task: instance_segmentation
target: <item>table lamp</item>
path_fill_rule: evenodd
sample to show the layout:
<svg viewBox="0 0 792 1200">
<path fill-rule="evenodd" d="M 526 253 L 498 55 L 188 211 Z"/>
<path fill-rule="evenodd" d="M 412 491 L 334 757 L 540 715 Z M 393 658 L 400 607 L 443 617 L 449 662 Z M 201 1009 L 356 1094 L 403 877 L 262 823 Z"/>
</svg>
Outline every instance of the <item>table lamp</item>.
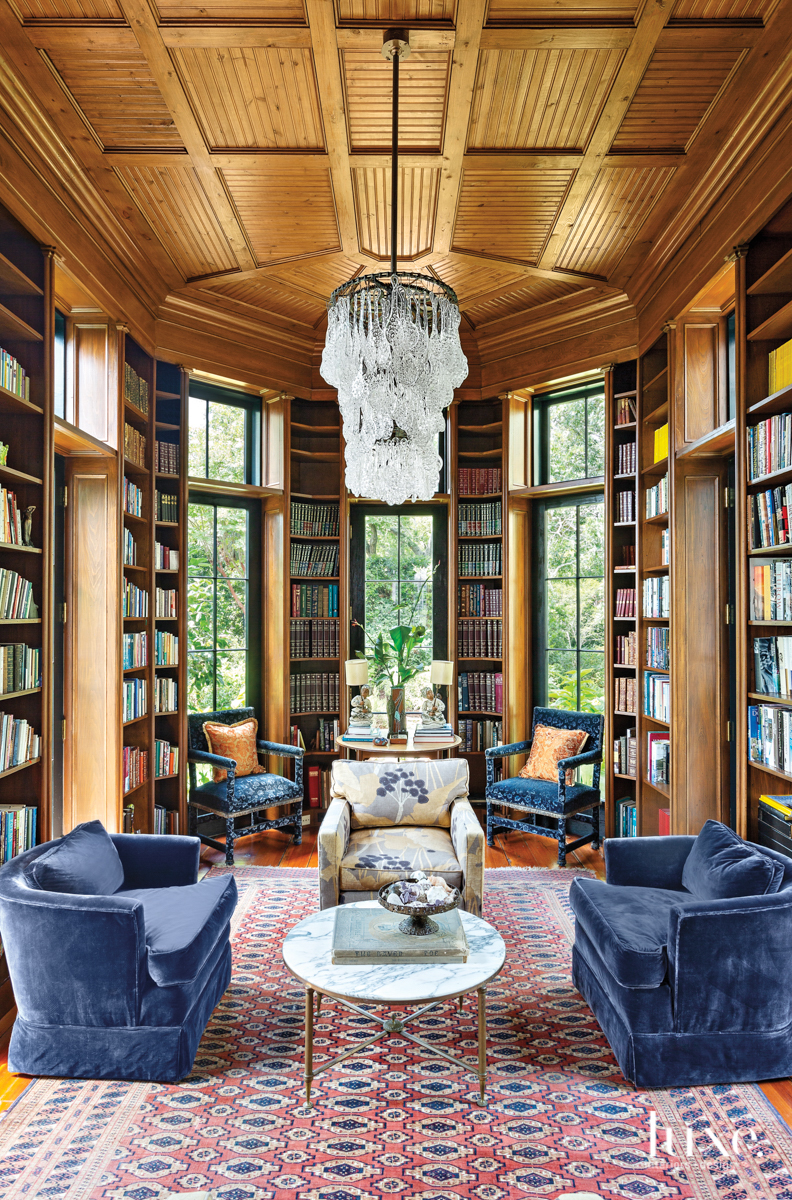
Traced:
<svg viewBox="0 0 792 1200">
<path fill-rule="evenodd" d="M 432 660 L 430 670 L 430 683 L 434 688 L 436 694 L 438 688 L 445 686 L 451 686 L 453 682 L 454 665 L 452 661 L 444 660 Z"/>
<path fill-rule="evenodd" d="M 368 684 L 368 660 L 356 658 L 345 661 L 345 676 L 347 685 L 350 689 L 355 686 L 361 687 Z M 353 706 L 350 700 L 350 729 L 353 725 L 361 729 L 369 727 L 371 722 L 370 711 L 366 720 L 362 711 L 356 711 L 357 705 Z"/>
</svg>

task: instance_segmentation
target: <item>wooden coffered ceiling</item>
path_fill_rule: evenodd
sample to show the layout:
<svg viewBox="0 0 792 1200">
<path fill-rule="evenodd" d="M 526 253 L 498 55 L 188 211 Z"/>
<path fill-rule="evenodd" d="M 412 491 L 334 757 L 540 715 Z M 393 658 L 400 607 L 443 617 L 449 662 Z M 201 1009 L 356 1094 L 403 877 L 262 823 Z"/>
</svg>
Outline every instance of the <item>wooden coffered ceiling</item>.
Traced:
<svg viewBox="0 0 792 1200">
<path fill-rule="evenodd" d="M 718 158 L 737 127 L 771 121 L 762 62 L 792 21 L 791 0 L 365 0 L 0 0 L 1 52 L 48 116 L 103 203 L 123 224 L 131 240 L 145 238 L 147 278 L 162 281 L 156 301 L 171 312 L 202 306 L 250 323 L 260 318 L 300 332 L 302 345 L 322 344 L 326 300 L 334 286 L 387 260 L 390 216 L 390 68 L 379 55 L 383 28 L 400 23 L 411 30 L 412 56 L 401 68 L 400 265 L 428 270 L 454 287 L 460 298 L 466 338 L 483 360 L 520 331 L 588 318 L 594 304 L 624 314 L 662 264 L 654 245 L 717 161 L 719 188 L 739 166 L 736 152 L 725 166 Z M 674 242 L 665 235 L 663 254 L 668 258 Z"/>
</svg>

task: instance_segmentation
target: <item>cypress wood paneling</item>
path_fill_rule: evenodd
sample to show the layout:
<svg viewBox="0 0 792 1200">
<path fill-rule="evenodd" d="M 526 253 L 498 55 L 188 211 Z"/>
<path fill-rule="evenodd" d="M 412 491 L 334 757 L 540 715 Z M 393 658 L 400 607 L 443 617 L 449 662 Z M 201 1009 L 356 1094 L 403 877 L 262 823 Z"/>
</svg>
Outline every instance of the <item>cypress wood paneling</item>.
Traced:
<svg viewBox="0 0 792 1200">
<path fill-rule="evenodd" d="M 399 145 L 402 150 L 441 150 L 451 56 L 446 52 L 414 52 L 399 65 Z M 393 67 L 377 50 L 343 50 L 341 54 L 350 149 L 356 151 L 379 148 L 390 150 L 392 123 L 391 105 Z"/>
<path fill-rule="evenodd" d="M 228 24 L 239 22 L 259 22 L 263 24 L 273 24 L 306 23 L 305 9 L 301 0 L 210 0 L 160 0 L 156 7 L 161 21 L 177 23 L 186 22 Z"/>
<path fill-rule="evenodd" d="M 347 24 L 368 23 L 387 25 L 427 21 L 453 21 L 455 12 L 455 0 L 337 0 L 337 12 L 339 21 Z"/>
<path fill-rule="evenodd" d="M 399 168 L 399 205 L 398 257 L 408 259 L 426 252 L 432 248 L 440 171 L 432 168 Z M 352 168 L 359 242 L 361 250 L 383 260 L 390 257 L 391 168 Z"/>
<path fill-rule="evenodd" d="M 485 294 L 498 287 L 506 287 L 510 284 L 517 284 L 523 277 L 515 267 L 509 264 L 500 264 L 494 261 L 486 262 L 468 257 L 449 256 L 432 264 L 432 272 L 453 289 L 461 300 L 468 301 L 474 297 Z"/>
<path fill-rule="evenodd" d="M 329 172 L 326 167 L 320 166 L 300 169 L 284 166 L 278 170 L 227 169 L 222 172 L 259 264 L 341 249 L 339 233 Z"/>
<path fill-rule="evenodd" d="M 111 367 L 115 367 L 115 356 L 113 344 L 117 332 L 106 324 L 72 321 L 74 368 L 73 423 L 79 428 L 101 441 L 107 442 L 111 441 L 110 409 Z M 113 395 L 112 408 L 116 407 L 116 399 Z"/>
<path fill-rule="evenodd" d="M 550 0 L 490 0 L 487 18 L 488 24 L 503 22 L 533 22 L 548 25 L 556 24 L 561 15 L 565 21 L 581 23 L 585 22 L 632 24 L 639 5 L 637 0 L 561 0 L 555 3 Z"/>
<path fill-rule="evenodd" d="M 466 307 L 466 313 L 475 327 L 526 311 L 540 305 L 572 295 L 580 290 L 578 285 L 562 281 L 533 278 L 523 286 L 509 291 L 502 295 L 478 302 L 474 301 Z"/>
<path fill-rule="evenodd" d="M 693 442 L 719 426 L 718 360 L 719 326 L 713 322 L 692 323 L 687 321 L 683 326 L 684 438 L 685 442 Z"/>
<path fill-rule="evenodd" d="M 465 168 L 463 175 L 452 247 L 495 254 L 510 259 L 536 263 L 556 218 L 572 176 L 569 170 L 516 171 L 505 169 L 495 173 Z"/>
</svg>

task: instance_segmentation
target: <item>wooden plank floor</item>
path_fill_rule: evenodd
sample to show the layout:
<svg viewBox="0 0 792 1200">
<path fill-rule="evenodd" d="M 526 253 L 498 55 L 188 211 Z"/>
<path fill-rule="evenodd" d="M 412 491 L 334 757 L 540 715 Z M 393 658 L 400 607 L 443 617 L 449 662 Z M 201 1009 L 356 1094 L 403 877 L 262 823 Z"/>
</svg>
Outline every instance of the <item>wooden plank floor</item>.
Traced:
<svg viewBox="0 0 792 1200">
<path fill-rule="evenodd" d="M 235 849 L 235 859 L 238 865 L 253 866 L 311 867 L 317 866 L 317 829 L 305 829 L 301 846 L 294 846 L 289 835 L 277 831 L 238 840 Z M 485 866 L 490 867 L 543 867 L 557 869 L 555 839 L 522 834 L 514 831 L 496 836 L 496 848 L 486 850 Z M 0 1112 L 9 1107 L 30 1082 L 29 1078 L 14 1076 L 7 1069 L 7 1035 L 0 1043 Z M 792 1126 L 792 1080 L 783 1080 L 761 1084 L 762 1091 L 786 1122 Z M 593 869 L 600 878 L 604 878 L 604 862 L 601 852 L 596 852 L 585 846 L 568 857 L 568 865 Z M 204 846 L 201 857 L 203 875 L 214 863 L 223 864 L 223 854 Z"/>
</svg>

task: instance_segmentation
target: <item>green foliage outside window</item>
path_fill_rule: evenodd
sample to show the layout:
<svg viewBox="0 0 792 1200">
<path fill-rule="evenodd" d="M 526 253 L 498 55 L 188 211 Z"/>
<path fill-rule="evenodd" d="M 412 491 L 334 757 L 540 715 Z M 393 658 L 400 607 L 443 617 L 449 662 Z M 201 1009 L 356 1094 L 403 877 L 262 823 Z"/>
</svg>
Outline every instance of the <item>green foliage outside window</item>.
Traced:
<svg viewBox="0 0 792 1200">
<path fill-rule="evenodd" d="M 187 606 L 188 702 L 191 711 L 207 711 L 244 706 L 246 701 L 248 572 L 247 555 L 248 516 L 245 509 L 190 502 L 188 509 L 188 602 Z"/>
<path fill-rule="evenodd" d="M 603 712 L 605 699 L 604 630 L 604 504 L 600 497 L 595 502 L 563 504 L 545 511 L 545 567 L 546 641 L 545 652 L 547 697 L 551 706 L 576 711 Z"/>
</svg>

